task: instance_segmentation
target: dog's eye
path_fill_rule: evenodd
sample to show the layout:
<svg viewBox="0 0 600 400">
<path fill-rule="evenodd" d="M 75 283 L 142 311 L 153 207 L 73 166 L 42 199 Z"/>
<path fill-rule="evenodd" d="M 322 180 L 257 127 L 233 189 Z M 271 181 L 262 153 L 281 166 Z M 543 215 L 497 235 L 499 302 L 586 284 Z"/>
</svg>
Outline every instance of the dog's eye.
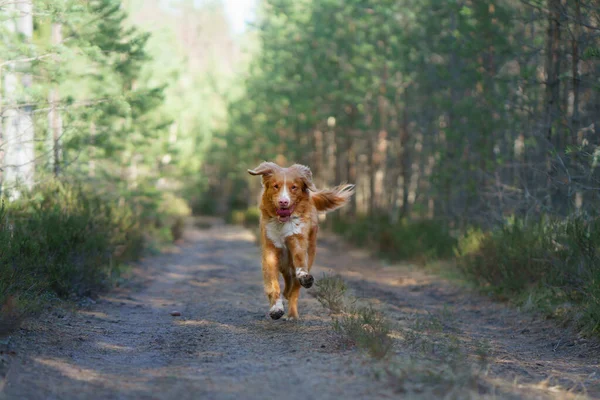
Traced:
<svg viewBox="0 0 600 400">
<path fill-rule="evenodd" d="M 295 186 L 294 184 L 291 188 L 291 190 L 296 190 L 297 188 L 296 184 Z"/>
<path fill-rule="evenodd" d="M 277 184 L 276 183 L 273 187 L 275 188 L 273 189 L 279 189 L 279 185 Z"/>
</svg>

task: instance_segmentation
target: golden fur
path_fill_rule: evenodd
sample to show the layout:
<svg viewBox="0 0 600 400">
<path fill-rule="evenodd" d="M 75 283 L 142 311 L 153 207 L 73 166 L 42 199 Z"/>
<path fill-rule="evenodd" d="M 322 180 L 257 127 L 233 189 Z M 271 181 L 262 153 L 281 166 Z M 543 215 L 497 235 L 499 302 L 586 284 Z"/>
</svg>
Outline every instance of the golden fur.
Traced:
<svg viewBox="0 0 600 400">
<path fill-rule="evenodd" d="M 265 292 L 269 300 L 271 318 L 278 319 L 283 315 L 283 304 L 280 296 L 279 273 L 283 276 L 285 284 L 282 296 L 288 300 L 288 318 L 299 318 L 297 304 L 301 287 L 310 288 L 315 279 L 309 274 L 315 258 L 318 227 L 318 212 L 328 212 L 343 206 L 354 192 L 354 185 L 341 185 L 332 189 L 317 190 L 312 181 L 312 172 L 308 167 L 296 164 L 284 169 L 273 162 L 264 162 L 248 173 L 262 176 L 262 184 L 263 188 L 260 199 L 261 222 L 262 266 Z"/>
</svg>

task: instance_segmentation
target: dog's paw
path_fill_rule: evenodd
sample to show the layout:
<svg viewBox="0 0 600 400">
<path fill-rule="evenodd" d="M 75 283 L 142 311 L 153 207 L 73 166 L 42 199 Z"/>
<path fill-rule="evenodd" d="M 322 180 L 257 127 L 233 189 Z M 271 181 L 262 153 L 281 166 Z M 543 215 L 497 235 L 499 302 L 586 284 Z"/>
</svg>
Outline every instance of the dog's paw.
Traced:
<svg viewBox="0 0 600 400">
<path fill-rule="evenodd" d="M 272 309 L 269 311 L 269 315 L 273 320 L 277 320 L 281 318 L 284 314 L 284 310 L 282 309 Z"/>
<path fill-rule="evenodd" d="M 276 301 L 276 303 L 270 308 L 269 313 L 270 317 L 274 320 L 277 320 L 281 318 L 284 314 L 284 309 L 282 299 L 281 301 L 281 298 Z"/>
<path fill-rule="evenodd" d="M 306 274 L 299 277 L 299 281 L 300 283 L 303 287 L 308 289 L 309 288 L 313 286 L 314 280 L 313 276 L 309 274 Z"/>
<path fill-rule="evenodd" d="M 285 321 L 289 321 L 294 322 L 299 321 L 299 317 L 297 316 L 290 316 L 289 314 L 283 317 L 284 322 Z"/>
</svg>

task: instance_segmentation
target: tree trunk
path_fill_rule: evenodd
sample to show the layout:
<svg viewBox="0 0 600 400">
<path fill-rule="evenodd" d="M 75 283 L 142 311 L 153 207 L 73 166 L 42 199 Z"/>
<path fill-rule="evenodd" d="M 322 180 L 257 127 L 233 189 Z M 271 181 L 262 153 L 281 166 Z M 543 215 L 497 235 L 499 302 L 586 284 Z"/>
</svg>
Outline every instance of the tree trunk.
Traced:
<svg viewBox="0 0 600 400">
<path fill-rule="evenodd" d="M 336 153 L 337 155 L 335 136 L 335 123 L 333 117 L 328 121 L 328 128 L 325 133 L 326 133 L 326 153 L 325 151 L 324 156 L 323 165 L 326 167 L 323 169 L 324 177 L 324 186 L 330 186 L 335 183 L 336 173 Z"/>
<path fill-rule="evenodd" d="M 346 165 L 346 175 L 348 183 L 357 184 L 357 159 L 354 139 L 353 137 L 356 124 L 357 114 L 358 111 L 355 105 L 351 105 L 350 122 L 350 127 L 347 132 L 346 143 L 347 154 Z M 352 216 L 356 215 L 357 203 L 357 196 L 355 195 L 350 197 L 350 202 L 348 212 Z"/>
<path fill-rule="evenodd" d="M 373 129 L 367 129 L 367 150 L 367 166 L 368 172 L 369 190 L 367 202 L 367 214 L 372 215 L 375 210 L 376 195 L 375 190 L 376 179 L 375 152 L 375 135 Z"/>
<path fill-rule="evenodd" d="M 403 111 L 401 133 L 400 132 L 401 160 L 401 167 L 403 182 L 403 200 L 401 212 L 402 218 L 407 218 L 409 214 L 409 197 L 411 174 L 411 170 L 410 153 L 407 148 L 409 139 L 408 122 L 408 113 L 407 109 L 408 101 L 404 107 Z"/>
<path fill-rule="evenodd" d="M 581 38 L 581 7 L 580 0 L 574 0 L 575 12 L 575 19 L 572 42 L 572 71 L 573 109 L 571 121 L 571 133 L 570 144 L 574 144 L 577 142 L 577 138 L 580 122 L 579 104 L 580 92 L 580 85 L 579 64 L 580 60 L 579 53 L 579 41 Z"/>
<path fill-rule="evenodd" d="M 60 99 L 58 86 L 56 85 L 50 89 L 49 97 L 50 109 L 48 116 L 48 123 L 51 134 L 51 146 L 53 157 L 53 172 L 56 177 L 60 174 L 61 160 L 61 141 L 63 130 L 62 121 L 62 117 L 59 110 L 57 109 Z M 53 23 L 52 28 L 51 40 L 53 46 L 58 46 L 62 41 L 62 25 L 59 23 Z"/>
<path fill-rule="evenodd" d="M 28 71 L 29 65 L 25 63 L 19 63 L 18 67 L 24 71 L 18 75 L 16 63 L 11 63 L 8 67 L 4 82 L 5 100 L 8 105 L 5 111 L 5 140 L 6 146 L 4 179 L 8 187 L 12 188 L 11 192 L 14 197 L 19 197 L 17 186 L 22 185 L 29 190 L 33 185 L 33 178 L 35 165 L 34 142 L 34 133 L 32 113 L 32 106 L 22 99 L 17 98 L 18 86 L 22 86 L 25 92 L 32 86 L 32 76 Z M 31 41 L 33 31 L 32 4 L 31 0 L 22 0 L 12 5 L 18 13 L 16 21 L 8 21 L 9 29 L 22 35 L 26 41 Z"/>
<path fill-rule="evenodd" d="M 348 135 L 346 139 L 347 157 L 346 170 L 346 175 L 350 183 L 356 184 L 357 173 L 356 172 L 356 152 L 354 148 L 354 142 L 352 137 L 353 133 L 353 130 L 349 130 Z M 356 198 L 356 194 L 355 196 L 351 196 L 350 201 L 348 212 L 351 215 L 355 215 L 357 206 Z"/>
<path fill-rule="evenodd" d="M 376 108 L 378 129 L 373 131 L 372 143 L 371 166 L 371 171 L 372 190 L 371 194 L 373 198 L 370 202 L 370 213 L 377 212 L 384 208 L 385 188 L 384 179 L 385 181 L 386 150 L 388 138 L 389 128 L 388 118 L 389 110 L 387 98 L 387 88 L 389 76 L 387 65 L 384 62 L 382 74 L 382 81 L 380 85 L 378 95 L 373 97 L 377 100 Z"/>
<path fill-rule="evenodd" d="M 311 161 L 309 164 L 313 173 L 313 176 L 315 176 L 315 183 L 319 186 L 324 186 L 324 182 L 323 165 L 325 149 L 325 133 L 323 129 L 315 128 L 312 132 L 314 143 Z"/>
<path fill-rule="evenodd" d="M 4 159 L 5 152 L 4 149 L 5 144 L 4 141 L 3 122 L 4 110 L 2 101 L 3 87 L 3 79 L 2 70 L 0 67 L 0 198 L 2 197 L 3 187 L 3 178 L 4 164 L 5 166 Z M 2 61 L 0 58 L 0 64 Z"/>
<path fill-rule="evenodd" d="M 336 157 L 335 175 L 334 180 L 336 184 L 346 179 L 344 172 L 345 167 L 344 161 L 347 156 L 348 151 L 345 146 L 345 142 L 343 136 L 343 128 L 335 126 L 335 129 L 332 129 L 334 136 L 335 147 L 336 153 Z"/>
<path fill-rule="evenodd" d="M 545 104 L 546 104 L 544 129 L 546 130 L 546 138 L 551 150 L 558 150 L 559 140 L 560 135 L 552 133 L 560 116 L 560 43 L 560 20 L 561 0 L 547 0 L 548 10 L 548 21 L 546 59 L 546 67 L 547 77 L 545 95 Z M 553 205 L 553 184 L 552 179 L 554 167 L 552 152 L 547 152 L 546 159 L 547 186 L 546 189 L 546 205 L 550 210 Z"/>
<path fill-rule="evenodd" d="M 560 99 L 560 33 L 561 28 L 560 23 L 560 11 L 561 7 L 560 0 L 548 0 L 548 7 L 549 11 L 548 18 L 547 44 L 546 59 L 546 69 L 547 75 L 545 104 L 546 102 L 546 116 L 545 121 L 546 137 L 552 145 L 557 145 L 557 135 L 553 135 L 553 129 L 559 117 Z"/>
<path fill-rule="evenodd" d="M 375 176 L 376 172 L 375 159 L 375 135 L 375 129 L 373 129 L 373 123 L 375 111 L 372 111 L 367 104 L 368 100 L 365 103 L 365 111 L 366 139 L 365 137 L 366 145 L 366 153 L 367 159 L 366 172 L 369 188 L 368 193 L 368 197 L 366 200 L 366 210 L 368 215 L 372 215 L 375 208 Z M 359 137 L 363 135 L 356 135 Z"/>
<path fill-rule="evenodd" d="M 95 123 L 91 121 L 90 126 L 90 137 L 89 156 L 88 175 L 90 178 L 94 178 L 96 173 L 95 168 L 95 145 L 96 127 Z"/>
</svg>

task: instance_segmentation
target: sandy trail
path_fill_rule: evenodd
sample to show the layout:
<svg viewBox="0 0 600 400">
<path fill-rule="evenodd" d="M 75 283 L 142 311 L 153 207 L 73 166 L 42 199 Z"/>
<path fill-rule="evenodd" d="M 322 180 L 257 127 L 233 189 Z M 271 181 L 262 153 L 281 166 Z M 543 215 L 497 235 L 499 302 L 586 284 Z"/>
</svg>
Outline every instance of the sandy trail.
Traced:
<svg viewBox="0 0 600 400">
<path fill-rule="evenodd" d="M 384 362 L 375 362 L 355 349 L 343 347 L 331 328 L 331 318 L 318 302 L 303 289 L 299 306 L 302 320 L 298 322 L 272 321 L 266 318 L 267 303 L 262 291 L 259 251 L 250 232 L 242 228 L 216 224 L 209 230 L 190 229 L 183 244 L 172 251 L 143 261 L 135 270 L 134 283 L 103 296 L 96 302 L 72 312 L 55 311 L 28 322 L 3 348 L 0 360 L 0 398 L 13 399 L 336 399 L 398 398 L 398 387 L 387 380 L 377 379 L 377 371 L 385 367 Z M 600 399 L 599 350 L 596 342 L 577 339 L 571 332 L 489 301 L 407 266 L 386 266 L 330 237 L 321 240 L 314 271 L 317 279 L 325 271 L 341 273 L 349 283 L 355 295 L 369 300 L 382 310 L 400 329 L 425 311 L 452 320 L 458 338 L 465 343 L 483 340 L 490 344 L 490 362 L 485 378 L 500 390 L 481 389 L 481 397 L 518 398 L 564 398 L 572 392 Z M 418 355 L 398 338 L 394 350 L 400 357 Z M 432 397 L 431 391 L 403 393 L 408 398 Z M 172 310 L 181 311 L 180 318 L 169 315 Z"/>
</svg>

